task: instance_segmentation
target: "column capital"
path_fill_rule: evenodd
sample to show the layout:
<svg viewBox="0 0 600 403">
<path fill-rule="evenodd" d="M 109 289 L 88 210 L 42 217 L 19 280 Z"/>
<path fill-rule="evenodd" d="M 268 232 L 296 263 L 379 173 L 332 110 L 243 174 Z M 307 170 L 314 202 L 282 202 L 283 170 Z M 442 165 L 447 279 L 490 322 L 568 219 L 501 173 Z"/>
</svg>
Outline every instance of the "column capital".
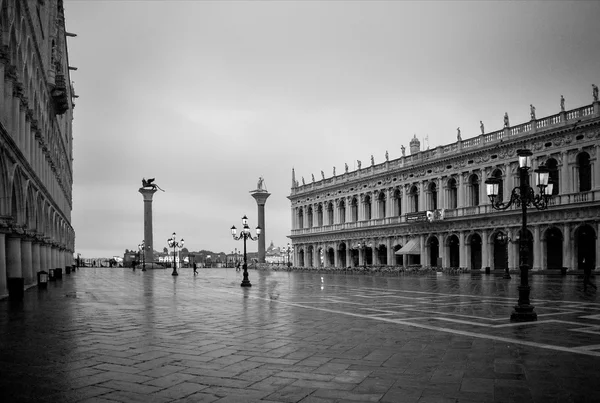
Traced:
<svg viewBox="0 0 600 403">
<path fill-rule="evenodd" d="M 144 199 L 145 202 L 152 202 L 154 193 L 156 193 L 157 190 L 152 188 L 139 188 L 139 190 L 138 190 L 142 195 Z"/>
<path fill-rule="evenodd" d="M 249 191 L 253 198 L 254 197 L 256 201 L 259 206 L 264 206 L 266 203 L 267 198 L 271 195 L 268 191 L 264 190 L 256 190 L 252 191 Z"/>
</svg>

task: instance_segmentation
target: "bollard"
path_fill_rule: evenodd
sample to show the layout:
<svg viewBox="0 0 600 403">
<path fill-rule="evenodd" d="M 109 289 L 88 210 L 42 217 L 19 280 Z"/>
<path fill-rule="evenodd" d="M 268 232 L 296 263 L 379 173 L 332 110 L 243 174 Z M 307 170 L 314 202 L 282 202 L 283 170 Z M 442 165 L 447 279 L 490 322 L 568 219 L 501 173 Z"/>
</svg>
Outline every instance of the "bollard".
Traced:
<svg viewBox="0 0 600 403">
<path fill-rule="evenodd" d="M 54 273 L 56 279 L 58 280 L 62 280 L 62 268 L 55 268 Z"/>
<path fill-rule="evenodd" d="M 39 271 L 37 274 L 38 286 L 38 290 L 47 289 L 48 281 L 48 273 L 45 271 Z"/>
</svg>

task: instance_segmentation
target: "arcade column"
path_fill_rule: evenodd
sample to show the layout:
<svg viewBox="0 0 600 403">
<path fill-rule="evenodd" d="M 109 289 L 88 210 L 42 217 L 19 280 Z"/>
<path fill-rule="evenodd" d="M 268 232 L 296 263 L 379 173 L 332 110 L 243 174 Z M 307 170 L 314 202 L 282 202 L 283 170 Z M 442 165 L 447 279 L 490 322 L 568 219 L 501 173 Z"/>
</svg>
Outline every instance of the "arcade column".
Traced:
<svg viewBox="0 0 600 403">
<path fill-rule="evenodd" d="M 263 189 L 258 189 L 250 192 L 255 199 L 257 203 L 258 209 L 258 225 L 260 226 L 262 231 L 258 241 L 258 255 L 259 263 L 265 263 L 265 242 L 266 238 L 265 217 L 265 207 L 266 201 L 270 194 L 269 192 Z"/>
<path fill-rule="evenodd" d="M 139 188 L 139 192 L 142 194 L 144 202 L 144 245 L 146 249 L 145 252 L 145 259 L 146 263 L 154 262 L 153 250 L 153 220 L 152 209 L 153 195 L 158 190 L 150 188 Z M 263 243 L 264 246 L 264 240 Z"/>
</svg>

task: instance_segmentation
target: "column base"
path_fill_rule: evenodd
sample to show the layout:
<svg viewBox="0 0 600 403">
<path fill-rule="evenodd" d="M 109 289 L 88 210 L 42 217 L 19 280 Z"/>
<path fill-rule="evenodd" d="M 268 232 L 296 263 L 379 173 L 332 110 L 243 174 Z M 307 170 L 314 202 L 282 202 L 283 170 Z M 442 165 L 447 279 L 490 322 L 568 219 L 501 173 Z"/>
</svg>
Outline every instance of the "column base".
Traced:
<svg viewBox="0 0 600 403">
<path fill-rule="evenodd" d="M 534 311 L 534 307 L 531 305 L 518 305 L 514 307 L 514 311 L 511 315 L 510 320 L 512 322 L 528 322 L 537 321 L 537 315 Z"/>
</svg>

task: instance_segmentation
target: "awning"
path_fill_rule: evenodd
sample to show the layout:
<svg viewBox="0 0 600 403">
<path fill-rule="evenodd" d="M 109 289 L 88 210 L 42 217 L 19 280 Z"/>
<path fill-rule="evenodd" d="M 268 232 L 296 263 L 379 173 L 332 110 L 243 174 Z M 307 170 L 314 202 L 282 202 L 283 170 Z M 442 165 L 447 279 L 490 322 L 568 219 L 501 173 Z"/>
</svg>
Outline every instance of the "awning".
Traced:
<svg viewBox="0 0 600 403">
<path fill-rule="evenodd" d="M 395 252 L 396 255 L 408 254 L 415 255 L 420 255 L 421 252 L 420 243 L 419 239 L 415 238 L 406 243 L 402 248 Z"/>
</svg>

